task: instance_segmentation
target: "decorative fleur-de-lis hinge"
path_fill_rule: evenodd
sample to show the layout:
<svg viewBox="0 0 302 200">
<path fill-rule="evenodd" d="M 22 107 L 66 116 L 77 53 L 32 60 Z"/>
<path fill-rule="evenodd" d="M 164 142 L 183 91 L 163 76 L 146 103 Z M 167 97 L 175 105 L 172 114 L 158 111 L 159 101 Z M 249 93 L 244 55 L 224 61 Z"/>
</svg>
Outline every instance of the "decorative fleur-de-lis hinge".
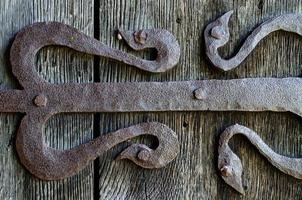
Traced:
<svg viewBox="0 0 302 200">
<path fill-rule="evenodd" d="M 57 85 L 48 83 L 40 77 L 35 70 L 35 56 L 40 49 L 49 45 L 55 45 L 66 46 L 77 51 L 111 58 L 150 72 L 164 72 L 177 64 L 180 56 L 180 49 L 177 41 L 173 35 L 166 30 L 154 29 L 135 31 L 127 31 L 119 30 L 118 39 L 124 39 L 131 48 L 138 50 L 154 47 L 157 51 L 157 58 L 153 60 L 146 60 L 107 46 L 67 25 L 55 22 L 37 23 L 26 27 L 18 33 L 11 47 L 10 58 L 13 73 L 23 88 L 19 90 L 0 90 L 0 112 L 20 112 L 25 113 L 16 136 L 16 149 L 22 163 L 32 174 L 42 179 L 53 180 L 65 178 L 73 175 L 83 168 L 91 161 L 119 143 L 141 135 L 154 135 L 158 140 L 159 144 L 154 150 L 143 144 L 133 144 L 126 148 L 117 158 L 124 159 L 129 159 L 138 165 L 145 168 L 159 168 L 165 166 L 175 158 L 179 151 L 179 143 L 176 134 L 164 124 L 153 122 L 138 124 L 112 133 L 97 137 L 89 142 L 67 150 L 54 149 L 45 145 L 43 141 L 42 130 L 44 124 L 53 115 L 59 113 L 84 112 L 129 112 L 172 111 L 201 111 L 205 110 L 220 111 L 264 111 L 291 112 L 301 115 L 302 111 L 302 80 L 298 78 L 255 78 L 224 80 L 214 80 L 163 82 L 95 83 L 88 83 L 82 84 L 72 83 Z M 207 53 L 210 59 L 216 66 L 226 70 L 233 68 L 234 64 L 225 64 L 226 61 L 220 58 L 216 49 L 226 43 L 228 39 L 227 23 L 230 13 L 228 13 L 208 26 L 205 33 Z M 232 163 L 224 163 L 220 167 L 224 173 L 233 174 Z M 244 44 L 244 52 L 250 52 L 255 45 L 255 40 L 250 45 Z M 239 61 L 235 61 L 235 67 L 243 60 L 243 54 L 239 51 Z M 288 16 L 302 21 L 302 16 L 295 14 Z M 255 33 L 254 35 L 259 41 L 260 36 Z M 270 30 L 263 31 L 268 34 Z M 272 27 L 281 27 L 276 25 Z"/>
</svg>

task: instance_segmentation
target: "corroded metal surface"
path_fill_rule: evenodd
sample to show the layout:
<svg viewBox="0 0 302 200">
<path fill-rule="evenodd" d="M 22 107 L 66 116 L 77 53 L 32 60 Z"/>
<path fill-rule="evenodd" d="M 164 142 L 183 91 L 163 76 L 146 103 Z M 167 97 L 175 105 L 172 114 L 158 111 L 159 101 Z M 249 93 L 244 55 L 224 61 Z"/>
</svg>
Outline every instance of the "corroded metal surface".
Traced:
<svg viewBox="0 0 302 200">
<path fill-rule="evenodd" d="M 25 28 L 16 37 L 11 49 L 10 58 L 13 72 L 23 88 L 22 90 L 6 90 L 0 91 L 0 112 L 21 112 L 26 114 L 22 121 L 16 137 L 16 147 L 21 161 L 29 171 L 40 178 L 50 180 L 64 178 L 72 175 L 87 165 L 87 163 L 117 143 L 142 134 L 153 134 L 158 138 L 160 145 L 153 151 L 142 145 L 132 146 L 121 154 L 120 158 L 128 158 L 143 167 L 150 168 L 163 166 L 172 160 L 178 152 L 178 143 L 173 132 L 162 124 L 145 124 L 122 130 L 115 134 L 110 134 L 110 140 L 100 137 L 90 142 L 68 150 L 57 150 L 43 145 L 42 126 L 50 116 L 58 113 L 83 112 L 136 112 L 159 111 L 200 111 L 204 110 L 221 111 L 237 110 L 242 111 L 272 111 L 283 112 L 288 111 L 301 115 L 302 101 L 302 80 L 298 78 L 256 78 L 250 79 L 216 80 L 167 82 L 90 83 L 82 84 L 72 83 L 57 85 L 51 84 L 40 78 L 35 69 L 34 62 L 37 52 L 43 47 L 49 45 L 57 45 L 66 46 L 81 52 L 109 57 L 148 71 L 159 72 L 172 68 L 178 61 L 179 55 L 179 47 L 174 37 L 166 31 L 153 29 L 136 32 L 120 31 L 119 38 L 124 38 L 130 46 L 138 50 L 145 48 L 157 48 L 158 56 L 155 61 L 146 61 L 115 49 L 110 48 L 66 25 L 53 23 L 38 23 Z"/>
<path fill-rule="evenodd" d="M 233 57 L 227 60 L 223 58 L 219 55 L 218 48 L 222 47 L 229 41 L 230 35 L 228 23 L 233 11 L 230 11 L 225 14 L 207 26 L 204 33 L 206 53 L 213 65 L 225 71 L 230 70 L 239 66 L 253 50 L 261 40 L 271 33 L 280 30 L 296 33 L 302 36 L 302 14 L 297 13 L 291 14 L 284 14 L 273 18 L 266 21 L 260 25 L 250 34 L 241 47 L 237 54 Z"/>
<path fill-rule="evenodd" d="M 302 116 L 302 78 L 249 78 L 247 79 L 215 80 L 187 81 L 171 82 L 137 82 L 115 83 L 86 83 L 80 84 L 72 83 L 57 85 L 45 83 L 32 87 L 28 87 L 23 90 L 2 90 L 0 93 L 0 112 L 18 112 L 29 113 L 35 110 L 39 110 L 54 114 L 62 112 L 131 112 L 164 111 L 202 111 L 206 110 L 217 111 L 269 111 L 284 112 L 288 111 Z M 39 102 L 38 107 L 36 100 L 40 95 L 45 97 L 45 103 Z M 46 104 L 45 107 L 39 104 Z"/>
<path fill-rule="evenodd" d="M 118 157 L 118 159 L 128 159 L 132 161 L 136 164 L 144 168 L 159 168 L 165 166 L 175 158 L 179 151 L 179 144 L 176 134 L 169 128 L 163 124 L 154 122 L 138 124 L 127 128 L 121 129 L 115 132 L 100 136 L 87 143 L 80 145 L 68 150 L 60 150 L 49 147 L 45 145 L 42 136 L 43 125 L 51 115 L 49 112 L 48 114 L 37 111 L 28 114 L 23 118 L 17 134 L 16 143 L 16 148 L 20 159 L 23 165 L 33 174 L 39 178 L 46 180 L 54 180 L 66 178 L 73 175 L 86 166 L 92 161 L 116 145 L 122 142 L 141 135 L 153 135 L 158 139 L 159 146 L 154 150 L 143 144 L 133 144 L 126 148 Z"/>
<path fill-rule="evenodd" d="M 60 23 L 51 22 L 49 23 L 37 23 L 27 27 L 18 33 L 11 48 L 10 57 L 13 72 L 24 90 L 12 90 L 0 91 L 0 112 L 21 112 L 26 113 L 17 132 L 16 141 L 16 148 L 21 162 L 30 172 L 41 179 L 54 180 L 69 177 L 85 167 L 91 161 L 115 145 L 119 143 L 140 135 L 152 135 L 157 138 L 159 146 L 154 150 L 142 144 L 133 144 L 120 154 L 119 159 L 130 159 L 138 165 L 145 168 L 156 168 L 163 167 L 175 158 L 179 150 L 179 144 L 175 133 L 165 125 L 156 122 L 140 124 L 119 130 L 113 133 L 98 137 L 91 141 L 68 150 L 59 150 L 48 147 L 44 144 L 42 136 L 43 125 L 52 115 L 62 112 L 89 112 L 106 111 L 106 106 L 115 104 L 118 109 L 118 102 L 111 101 L 111 97 L 115 92 L 115 88 L 107 84 L 72 84 L 54 85 L 48 83 L 40 77 L 35 70 L 35 57 L 38 51 L 43 47 L 50 45 L 66 46 L 81 52 L 108 57 L 150 72 L 163 72 L 173 67 L 178 62 L 180 51 L 177 41 L 168 31 L 157 29 L 142 30 L 137 32 L 125 31 L 119 31 L 119 37 L 124 39 L 134 50 L 141 50 L 145 48 L 156 48 L 158 55 L 154 61 L 145 60 L 109 47 L 92 38 L 87 36 L 73 28 Z M 107 93 L 103 96 L 103 89 Z"/>
<path fill-rule="evenodd" d="M 218 160 L 218 167 L 225 182 L 231 186 L 240 193 L 244 194 L 244 189 L 242 185 L 242 173 L 243 171 L 241 161 L 237 155 L 232 151 L 228 144 L 229 140 L 236 134 L 241 134 L 247 137 L 252 144 L 257 148 L 262 155 L 266 157 L 269 162 L 281 171 L 298 179 L 302 179 L 302 158 L 292 158 L 280 155 L 275 152 L 258 136 L 256 132 L 246 127 L 237 124 L 227 128 L 221 135 L 220 137 L 218 153 L 219 153 Z"/>
</svg>

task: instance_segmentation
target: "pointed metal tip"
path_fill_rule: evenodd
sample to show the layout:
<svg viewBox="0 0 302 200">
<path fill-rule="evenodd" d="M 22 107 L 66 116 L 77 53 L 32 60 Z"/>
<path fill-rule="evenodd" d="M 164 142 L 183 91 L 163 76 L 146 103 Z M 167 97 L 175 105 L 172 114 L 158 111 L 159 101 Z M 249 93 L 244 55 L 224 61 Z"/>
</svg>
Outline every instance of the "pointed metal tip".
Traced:
<svg viewBox="0 0 302 200">
<path fill-rule="evenodd" d="M 233 14 L 234 12 L 234 10 L 231 10 L 226 13 L 228 13 Z"/>
<path fill-rule="evenodd" d="M 242 195 L 245 195 L 245 191 L 242 185 L 238 185 L 237 187 L 233 187 L 234 189 Z"/>
<path fill-rule="evenodd" d="M 227 18 L 225 19 L 229 20 L 229 18 L 233 15 L 234 11 L 235 10 L 231 10 L 227 12 L 221 17 L 223 18 Z"/>
<path fill-rule="evenodd" d="M 227 15 L 231 16 L 234 12 L 234 10 L 231 10 L 227 12 L 223 15 Z"/>
</svg>

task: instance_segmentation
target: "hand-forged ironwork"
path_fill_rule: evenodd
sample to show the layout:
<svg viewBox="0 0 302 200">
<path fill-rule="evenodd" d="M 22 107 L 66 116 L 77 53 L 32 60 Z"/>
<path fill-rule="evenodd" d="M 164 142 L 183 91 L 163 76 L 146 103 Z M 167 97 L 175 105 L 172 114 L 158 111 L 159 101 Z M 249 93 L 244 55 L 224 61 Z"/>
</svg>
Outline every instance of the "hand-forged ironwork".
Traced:
<svg viewBox="0 0 302 200">
<path fill-rule="evenodd" d="M 284 14 L 266 21 L 256 28 L 246 40 L 236 55 L 232 58 L 228 60 L 221 58 L 218 52 L 218 48 L 226 44 L 229 40 L 230 35 L 228 25 L 228 23 L 233 11 L 229 11 L 215 21 L 209 24 L 205 30 L 204 34 L 206 46 L 206 53 L 211 62 L 217 67 L 225 71 L 226 71 L 236 68 L 252 51 L 262 39 L 271 33 L 278 30 L 282 30 L 296 33 L 302 36 L 302 29 L 300 25 L 302 24 L 302 15 L 297 13 L 293 14 Z M 290 158 L 278 154 L 268 147 L 255 132 L 246 127 L 238 125 L 234 125 L 225 130 L 220 137 L 219 148 L 218 167 L 224 181 L 240 193 L 244 194 L 244 190 L 242 184 L 242 165 L 240 159 L 232 151 L 228 145 L 228 141 L 236 134 L 242 134 L 246 136 L 269 161 L 280 170 L 285 173 L 299 179 L 302 179 L 302 158 Z M 302 101 L 302 97 L 288 97 L 285 93 L 295 93 L 297 84 L 300 84 L 300 79 L 292 78 L 277 79 L 283 81 L 282 86 L 278 84 L 272 84 L 276 79 L 267 78 L 263 82 L 259 79 L 255 81 L 254 95 L 250 94 L 245 94 L 245 90 L 240 90 L 241 95 L 237 95 L 244 99 L 241 103 L 247 103 L 252 100 L 258 99 L 258 94 L 267 94 L 267 106 L 280 105 L 280 102 L 284 107 L 287 104 L 292 104 L 294 100 L 297 103 Z M 276 92 L 273 98 L 278 98 L 274 100 L 270 96 L 271 93 L 267 93 L 271 88 Z M 298 108 L 291 109 L 291 111 L 301 116 L 301 113 Z M 268 88 L 258 87 L 261 82 Z M 277 108 L 275 109 L 281 111 L 282 109 Z M 248 84 L 243 82 L 239 84 Z M 270 81 L 270 85 L 266 84 Z M 263 97 L 259 97 L 264 101 Z M 275 87 L 278 85 L 282 87 Z"/>
<path fill-rule="evenodd" d="M 87 165 L 87 163 L 103 153 L 117 143 L 139 135 L 148 134 L 155 135 L 159 141 L 159 146 L 153 150 L 142 144 L 132 145 L 123 152 L 120 158 L 128 158 L 143 167 L 150 168 L 165 166 L 176 156 L 179 150 L 179 146 L 175 133 L 161 123 L 146 123 L 120 130 L 114 133 L 98 137 L 90 142 L 73 148 L 69 150 L 57 150 L 46 146 L 43 141 L 42 133 L 42 126 L 51 116 L 58 113 L 83 112 L 138 112 L 161 111 L 201 111 L 205 110 L 220 111 L 271 111 L 284 112 L 288 111 L 302 115 L 302 80 L 298 78 L 256 78 L 225 80 L 210 80 L 167 82 L 138 82 L 116 83 L 86 83 L 82 84 L 72 83 L 57 85 L 48 83 L 40 77 L 35 70 L 35 56 L 42 47 L 50 45 L 66 46 L 81 52 L 112 58 L 151 72 L 162 72 L 173 67 L 178 62 L 180 49 L 176 39 L 167 31 L 155 29 L 136 31 L 138 32 L 120 31 L 119 37 L 125 39 L 129 46 L 137 50 L 148 48 L 156 48 L 158 52 L 157 58 L 153 61 L 148 61 L 106 46 L 98 41 L 79 32 L 75 29 L 60 23 L 51 22 L 47 23 L 38 23 L 28 26 L 18 33 L 12 45 L 10 57 L 13 72 L 23 88 L 22 90 L 0 90 L 0 112 L 21 112 L 26 114 L 22 121 L 16 137 L 16 148 L 22 163 L 31 173 L 42 179 L 53 180 L 71 176 Z"/>
<path fill-rule="evenodd" d="M 221 173 L 223 180 L 232 187 L 239 192 L 243 194 L 245 193 L 242 184 L 242 171 L 243 171 L 241 162 L 237 155 L 232 151 L 228 144 L 229 140 L 236 134 L 241 134 L 247 137 L 254 146 L 258 149 L 260 153 L 266 157 L 269 162 L 281 171 L 298 179 L 302 179 L 302 158 L 292 158 L 280 155 L 275 152 L 258 136 L 256 132 L 244 126 L 236 124 L 227 128 L 221 135 L 220 137 L 218 153 L 218 167 Z"/>
<path fill-rule="evenodd" d="M 153 61 L 145 60 L 109 47 L 92 38 L 87 36 L 73 28 L 60 23 L 52 22 L 48 23 L 38 23 L 28 26 L 18 33 L 11 47 L 10 58 L 13 72 L 24 90 L 8 90 L 0 92 L 0 112 L 19 112 L 26 113 L 22 120 L 16 136 L 16 148 L 21 162 L 30 172 L 41 179 L 52 180 L 69 177 L 85 167 L 88 163 L 115 145 L 119 143 L 140 135 L 154 135 L 158 140 L 159 146 L 154 150 L 143 144 L 133 144 L 123 151 L 118 158 L 123 159 L 128 158 L 143 168 L 158 168 L 164 166 L 175 158 L 179 151 L 179 145 L 176 134 L 168 127 L 160 123 L 144 123 L 119 130 L 113 133 L 98 137 L 87 143 L 80 145 L 68 150 L 60 150 L 47 147 L 44 143 L 42 135 L 43 124 L 53 115 L 60 112 L 93 112 L 102 111 L 113 112 L 123 108 L 123 103 L 118 102 L 132 92 L 130 87 L 126 87 L 121 84 L 113 85 L 108 83 L 78 84 L 70 84 L 56 85 L 48 83 L 40 77 L 35 70 L 35 56 L 42 47 L 50 45 L 57 45 L 66 46 L 81 52 L 112 58 L 137 67 L 144 70 L 154 72 L 162 72 L 172 67 L 178 62 L 180 52 L 178 42 L 168 31 L 157 29 L 142 30 L 137 32 L 119 31 L 119 33 L 132 48 L 136 50 L 147 48 L 155 48 L 158 52 L 158 58 Z M 134 94 L 134 98 L 140 94 Z"/>
<path fill-rule="evenodd" d="M 246 58 L 253 50 L 261 40 L 271 33 L 280 30 L 291 32 L 298 34 L 302 37 L 302 30 L 301 26 L 302 22 L 302 14 L 297 13 L 287 14 L 280 15 L 266 21 L 260 25 L 250 34 L 241 47 L 237 54 L 233 57 L 227 60 L 223 59 L 219 54 L 218 49 L 223 46 L 229 41 L 230 35 L 228 24 L 230 18 L 234 11 L 229 11 L 215 21 L 209 24 L 206 28 L 204 34 L 205 39 L 206 53 L 212 64 L 222 70 L 227 71 L 235 68 L 246 59 Z"/>
</svg>

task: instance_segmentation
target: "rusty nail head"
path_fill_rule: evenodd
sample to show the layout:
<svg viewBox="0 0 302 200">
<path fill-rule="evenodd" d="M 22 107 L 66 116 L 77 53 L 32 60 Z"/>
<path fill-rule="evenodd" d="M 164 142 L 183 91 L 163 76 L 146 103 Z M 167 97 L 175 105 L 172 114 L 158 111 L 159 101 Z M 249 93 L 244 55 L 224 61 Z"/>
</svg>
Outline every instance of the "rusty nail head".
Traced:
<svg viewBox="0 0 302 200">
<path fill-rule="evenodd" d="M 144 30 L 141 30 L 134 32 L 134 38 L 135 42 L 139 43 L 140 44 L 145 44 L 147 38 L 147 34 Z"/>
<path fill-rule="evenodd" d="M 138 153 L 138 157 L 140 160 L 147 161 L 148 160 L 150 156 L 150 152 L 146 150 L 143 150 Z"/>
<path fill-rule="evenodd" d="M 223 166 L 220 170 L 222 176 L 226 177 L 230 177 L 228 176 L 232 175 L 232 169 L 228 166 Z"/>
<path fill-rule="evenodd" d="M 45 107 L 47 104 L 47 97 L 45 95 L 41 94 L 37 96 L 36 96 L 34 100 L 34 104 L 39 107 Z"/>
<path fill-rule="evenodd" d="M 211 31 L 211 36 L 217 39 L 221 39 L 224 34 L 225 34 L 221 27 L 214 27 Z"/>
<path fill-rule="evenodd" d="M 194 97 L 199 100 L 201 100 L 205 98 L 205 96 L 204 91 L 200 89 L 196 89 L 194 92 Z"/>
</svg>

